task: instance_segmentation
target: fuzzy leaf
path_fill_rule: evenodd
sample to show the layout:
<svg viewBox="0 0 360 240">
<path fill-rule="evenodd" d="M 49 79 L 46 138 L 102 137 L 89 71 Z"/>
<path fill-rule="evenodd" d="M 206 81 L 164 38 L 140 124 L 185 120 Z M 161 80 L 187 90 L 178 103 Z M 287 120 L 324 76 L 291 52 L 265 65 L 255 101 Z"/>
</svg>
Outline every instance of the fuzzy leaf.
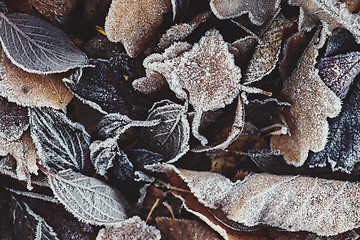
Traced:
<svg viewBox="0 0 360 240">
<path fill-rule="evenodd" d="M 90 137 L 81 124 L 72 122 L 63 113 L 47 108 L 37 109 L 36 107 L 29 110 L 30 125 L 31 135 L 37 148 L 40 159 L 42 165 L 50 171 L 57 173 L 58 171 L 71 168 L 72 169 L 81 171 L 85 171 L 90 167 L 89 160 L 89 151 Z"/>
<path fill-rule="evenodd" d="M 154 126 L 160 123 L 160 119 L 156 119 L 148 121 L 143 121 L 133 120 L 128 117 L 128 116 L 116 113 L 112 113 L 114 114 L 108 114 L 98 123 L 97 128 L 97 132 L 99 136 L 105 139 L 110 137 L 117 138 L 127 130 L 132 127 L 149 127 Z"/>
<path fill-rule="evenodd" d="M 234 18 L 248 13 L 250 19 L 253 24 L 257 25 L 261 25 L 276 12 L 277 9 L 279 8 L 280 2 L 279 0 L 257 0 L 249 2 L 242 0 L 210 0 L 210 5 L 211 9 L 217 18 L 222 19 Z"/>
<path fill-rule="evenodd" d="M 67 77 L 68 73 L 45 75 L 41 75 L 27 72 L 16 66 L 2 53 L 0 64 L 0 90 L 1 88 L 0 95 L 8 99 L 8 101 L 17 103 L 18 105 L 27 106 L 46 106 L 58 109 L 64 109 L 73 96 L 73 94 L 66 87 L 62 80 L 63 77 Z"/>
<path fill-rule="evenodd" d="M 350 174 L 352 171 L 359 172 L 360 170 L 359 166 L 360 160 L 360 131 L 357 126 L 360 126 L 360 118 L 359 114 L 360 108 L 360 90 L 358 85 L 355 86 L 344 101 L 342 111 L 337 117 L 329 120 L 330 129 L 328 141 L 323 151 L 316 153 L 310 154 L 309 159 L 309 163 L 310 167 L 324 167 L 328 161 L 334 171 L 340 170 Z"/>
<path fill-rule="evenodd" d="M 247 69 L 241 82 L 246 85 L 261 80 L 265 76 L 271 73 L 271 71 L 275 68 L 279 58 L 284 29 L 291 27 L 293 25 L 293 21 L 292 21 L 278 17 L 271 24 L 267 31 L 262 35 L 260 43 L 256 47 L 253 55 L 250 61 L 249 61 Z"/>
<path fill-rule="evenodd" d="M 133 90 L 131 84 L 125 80 L 123 71 L 118 69 L 117 66 L 113 66 L 109 60 L 95 59 L 88 62 L 94 66 L 78 70 L 68 78 L 64 80 L 66 85 L 79 99 L 102 113 L 119 113 L 133 117 L 136 106 L 140 105 L 145 101 L 141 101 L 142 96 Z"/>
<path fill-rule="evenodd" d="M 323 150 L 327 141 L 328 129 L 327 117 L 334 117 L 339 114 L 341 107 L 341 101 L 325 84 L 319 76 L 315 67 L 315 62 L 318 52 L 317 48 L 322 45 L 315 45 L 318 32 L 317 32 L 310 43 L 302 56 L 296 69 L 289 78 L 284 81 L 284 88 L 281 93 L 282 99 L 288 102 L 293 106 L 284 108 L 283 115 L 289 128 L 290 134 L 277 136 L 273 136 L 271 140 L 271 147 L 272 151 L 278 151 L 283 154 L 288 163 L 297 166 L 301 166 L 307 158 L 309 150 L 317 152 Z"/>
<path fill-rule="evenodd" d="M 49 226 L 45 220 L 37 214 L 33 212 L 33 211 L 25 202 L 21 202 L 14 198 L 13 197 L 12 212 L 13 222 L 14 226 L 15 238 L 18 239 L 28 239 L 51 240 L 56 240 L 58 239 L 57 235 L 54 231 L 51 226 Z"/>
<path fill-rule="evenodd" d="M 173 190 L 176 194 L 181 196 L 185 203 L 186 208 L 206 222 L 226 239 L 240 230 L 236 227 L 236 223 L 249 227 L 264 224 L 290 231 L 306 231 L 315 233 L 322 236 L 331 236 L 351 230 L 360 226 L 360 211 L 358 207 L 360 203 L 360 190 L 358 184 L 349 182 L 298 176 L 282 176 L 267 174 L 251 174 L 244 179 L 233 182 L 221 175 L 215 173 L 194 171 L 178 169 L 170 165 L 162 164 L 151 168 L 157 171 L 166 172 L 170 178 L 170 183 L 176 187 L 184 187 L 192 193 Z M 234 224 L 232 228 L 225 224 L 230 222 Z M 193 203 L 196 198 L 198 203 Z"/>
<path fill-rule="evenodd" d="M 120 192 L 101 181 L 95 178 L 89 177 L 71 170 L 64 170 L 55 175 L 51 174 L 49 176 L 49 180 L 50 186 L 58 200 L 77 218 L 87 223 L 97 225 L 112 225 L 121 222 L 127 218 L 126 209 L 126 202 Z"/>
<path fill-rule="evenodd" d="M 0 13 L 1 22 L 0 35 L 0 39 L 2 47 L 7 56 L 11 59 L 12 63 L 24 70 L 32 73 L 45 74 L 65 72 L 71 69 L 87 65 L 88 61 L 87 57 L 73 44 L 65 33 L 45 21 L 30 15 L 20 13 L 16 13 L 5 15 Z"/>
<path fill-rule="evenodd" d="M 140 53 L 142 49 L 155 35 L 162 22 L 163 14 L 171 10 L 171 0 L 166 0 L 160 1 L 154 0 L 150 1 L 146 0 L 129 1 L 125 0 L 113 0 L 110 7 L 108 14 L 105 21 L 105 31 L 110 41 L 117 42 L 123 42 L 125 49 L 129 56 L 134 57 Z M 128 14 L 123 14 L 125 12 Z"/>
<path fill-rule="evenodd" d="M 321 58 L 316 66 L 319 70 L 319 75 L 328 87 L 341 99 L 345 98 L 355 77 L 360 73 L 360 52 L 351 52 L 346 54 L 327 57 Z"/>
<path fill-rule="evenodd" d="M 160 231 L 153 226 L 148 225 L 142 220 L 137 216 L 135 216 L 126 220 L 119 224 L 100 230 L 96 240 L 109 240 L 126 239 L 157 240 L 161 240 L 161 235 Z"/>
<path fill-rule="evenodd" d="M 0 116 L 0 137 L 5 138 L 11 141 L 17 140 L 23 135 L 24 131 L 26 131 L 29 126 L 28 112 L 27 108 L 25 108 L 9 102 L 5 98 L 0 97 L 0 112 L 2 113 Z"/>
<path fill-rule="evenodd" d="M 154 104 L 153 108 L 151 109 L 147 120 L 150 121 L 160 120 L 162 122 L 152 127 L 141 129 L 141 139 L 143 139 L 142 145 L 149 150 L 159 153 L 164 156 L 165 160 L 169 162 L 175 162 L 189 150 L 190 128 L 189 123 L 184 112 L 184 107 L 169 101 L 163 101 Z"/>
</svg>

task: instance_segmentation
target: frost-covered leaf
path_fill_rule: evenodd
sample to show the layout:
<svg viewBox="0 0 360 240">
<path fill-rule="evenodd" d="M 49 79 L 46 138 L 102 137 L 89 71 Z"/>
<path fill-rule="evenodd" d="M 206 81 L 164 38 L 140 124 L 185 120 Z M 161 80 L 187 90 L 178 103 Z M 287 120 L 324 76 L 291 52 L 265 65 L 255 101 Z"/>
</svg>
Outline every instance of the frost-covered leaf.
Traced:
<svg viewBox="0 0 360 240">
<path fill-rule="evenodd" d="M 133 217 L 113 226 L 100 230 L 96 240 L 117 240 L 121 239 L 148 240 L 161 240 L 161 235 L 160 231 L 153 226 L 148 225 L 142 220 L 137 216 Z"/>
<path fill-rule="evenodd" d="M 127 130 L 132 127 L 148 127 L 155 126 L 160 123 L 160 120 L 158 119 L 142 121 L 130 119 L 128 116 L 117 113 L 111 113 L 113 114 L 108 114 L 104 116 L 102 120 L 98 123 L 97 128 L 97 134 L 101 137 L 105 139 L 110 137 L 115 138 L 117 138 Z"/>
<path fill-rule="evenodd" d="M 151 127 L 141 129 L 141 133 L 142 145 L 149 150 L 159 153 L 169 162 L 175 162 L 189 150 L 190 128 L 186 115 L 184 111 L 184 106 L 165 100 L 161 102 L 155 103 L 148 116 L 147 121 L 151 121 L 160 120 L 160 123 Z"/>
<path fill-rule="evenodd" d="M 5 14 L 9 13 L 8 12 L 8 10 L 4 1 L 5 0 L 1 0 L 0 3 L 0 12 L 4 13 Z"/>
<path fill-rule="evenodd" d="M 315 233 L 322 236 L 331 236 L 351 230 L 360 226 L 359 218 L 360 214 L 359 205 L 360 190 L 358 184 L 350 182 L 297 176 L 282 176 L 267 174 L 253 174 L 248 176 L 243 180 L 233 182 L 219 174 L 207 172 L 200 172 L 178 169 L 170 165 L 163 164 L 151 168 L 157 171 L 166 172 L 170 178 L 170 183 L 176 187 L 184 187 L 192 193 L 173 190 L 174 193 L 181 196 L 185 203 L 186 208 L 206 222 L 226 239 L 232 234 L 236 234 L 237 228 L 233 228 L 229 231 L 221 225 L 230 221 L 249 227 L 264 224 L 290 231 L 306 231 Z M 197 212 L 192 206 L 206 206 L 208 212 Z M 193 203 L 194 195 L 199 203 Z M 218 215 L 217 220 L 212 214 Z M 220 210 L 223 214 L 219 215 Z"/>
<path fill-rule="evenodd" d="M 133 148 L 126 151 L 126 154 L 131 162 L 133 163 L 135 167 L 141 170 L 144 170 L 144 166 L 162 162 L 164 160 L 163 156 L 157 153 L 144 149 L 133 149 Z"/>
<path fill-rule="evenodd" d="M 78 0 L 55 0 L 57 1 L 49 0 L 31 0 L 31 5 L 44 16 L 51 20 L 56 20 L 61 18 L 62 17 L 68 16 L 75 8 L 77 1 Z"/>
<path fill-rule="evenodd" d="M 205 224 L 197 220 L 176 219 L 172 219 L 164 217 L 158 217 L 154 220 L 156 220 L 156 226 L 167 239 L 179 239 L 194 240 L 207 239 L 218 240 L 222 239 L 218 234 Z"/>
<path fill-rule="evenodd" d="M 335 28 L 340 27 L 344 27 L 352 33 L 358 43 L 360 43 L 360 15 L 349 12 L 349 9 L 347 3 L 339 0 L 289 0 L 288 2 L 292 5 L 301 6 L 299 21 L 299 29 L 311 29 L 318 21 L 322 22 L 326 32 L 330 34 Z"/>
<path fill-rule="evenodd" d="M 81 171 L 85 171 L 90 167 L 89 158 L 89 151 L 90 137 L 81 124 L 72 122 L 62 113 L 52 109 L 46 108 L 31 108 L 29 111 L 30 126 L 31 134 L 39 154 L 41 165 L 48 169 L 50 171 L 57 173 L 58 171 L 71 168 L 72 169 Z"/>
<path fill-rule="evenodd" d="M 274 19 L 267 31 L 261 36 L 260 43 L 256 47 L 253 55 L 250 61 L 249 61 L 247 69 L 241 82 L 246 85 L 261 80 L 265 76 L 271 73 L 271 71 L 275 68 L 279 58 L 284 29 L 288 28 L 292 26 L 294 22 L 290 20 L 284 19 L 280 17 Z"/>
<path fill-rule="evenodd" d="M 360 131 L 358 128 L 360 125 L 360 118 L 359 114 L 360 108 L 360 90 L 358 85 L 355 85 L 343 103 L 342 112 L 336 117 L 332 119 L 329 119 L 330 130 L 327 145 L 326 143 L 325 149 L 320 152 L 310 154 L 308 162 L 311 167 L 324 167 L 328 162 L 331 166 L 333 171 L 340 170 L 350 174 L 352 171 L 359 172 L 360 154 Z"/>
<path fill-rule="evenodd" d="M 328 87 L 341 99 L 345 98 L 355 77 L 360 73 L 360 52 L 350 52 L 350 53 L 339 55 L 321 58 L 315 66 L 319 69 L 319 75 Z"/>
<path fill-rule="evenodd" d="M 274 15 L 278 8 L 279 8 L 280 2 L 279 0 L 256 0 L 249 2 L 242 0 L 210 0 L 210 5 L 211 9 L 217 18 L 222 19 L 234 18 L 248 13 L 250 19 L 253 24 L 257 25 L 261 25 L 273 15 Z"/>
<path fill-rule="evenodd" d="M 20 139 L 13 141 L 9 141 L 8 139 L 0 137 L 0 151 L 12 155 L 16 160 L 16 178 L 20 180 L 26 180 L 27 184 L 27 188 L 31 189 L 31 178 L 30 173 L 37 174 L 38 170 L 36 163 L 38 157 L 35 145 L 30 135 L 30 131 L 28 129 L 21 137 Z M 12 169 L 7 170 L 15 171 L 14 166 L 11 166 Z"/>
<path fill-rule="evenodd" d="M 125 49 L 129 56 L 134 57 L 140 53 L 143 48 L 155 35 L 162 22 L 163 14 L 167 12 L 171 11 L 171 0 L 165 0 L 161 1 L 153 0 L 150 1 L 146 0 L 129 1 L 125 0 L 113 0 L 110 7 L 108 14 L 105 21 L 105 31 L 110 41 L 117 42 L 123 42 Z"/>
<path fill-rule="evenodd" d="M 30 15 L 19 13 L 13 13 L 6 16 L 0 13 L 1 22 L 0 35 L 0 39 L 2 47 L 8 58 L 10 58 L 12 63 L 24 70 L 32 73 L 45 74 L 65 72 L 71 69 L 87 65 L 88 61 L 87 56 L 75 46 L 64 32 L 45 21 L 36 17 Z"/>
<path fill-rule="evenodd" d="M 3 114 L 0 114 L 0 137 L 5 138 L 11 141 L 18 140 L 27 129 L 29 125 L 28 112 L 27 108 L 22 107 L 17 105 L 18 104 L 8 102 L 5 98 L 0 97 L 0 112 Z"/>
<path fill-rule="evenodd" d="M 296 69 L 289 78 L 284 81 L 284 88 L 281 93 L 281 99 L 291 104 L 291 107 L 285 107 L 282 113 L 289 128 L 286 135 L 273 136 L 271 140 L 271 147 L 272 151 L 278 151 L 283 154 L 288 163 L 297 166 L 301 166 L 307 158 L 309 150 L 316 152 L 323 150 L 327 141 L 328 129 L 327 117 L 335 117 L 341 111 L 341 101 L 325 84 L 319 76 L 315 67 L 315 63 L 318 52 L 317 48 L 322 45 L 315 45 L 318 33 L 317 31 L 301 58 Z"/>
<path fill-rule="evenodd" d="M 73 95 L 66 87 L 61 78 L 68 76 L 68 73 L 45 75 L 41 75 L 27 72 L 16 66 L 2 53 L 0 64 L 0 90 L 1 88 L 0 95 L 11 101 L 23 106 L 47 106 L 59 109 L 64 109 L 69 101 L 72 99 Z"/>
<path fill-rule="evenodd" d="M 231 103 L 238 94 L 240 89 L 241 69 L 234 64 L 234 57 L 229 51 L 228 45 L 217 30 L 209 30 L 201 40 L 190 49 L 189 44 L 183 43 L 174 43 L 171 47 L 167 48 L 163 54 L 152 54 L 143 61 L 146 68 L 164 75 L 170 87 L 180 99 L 188 99 L 190 103 L 194 106 L 196 113 L 194 117 L 192 128 L 193 135 L 200 140 L 203 145 L 207 144 L 207 139 L 203 136 L 198 131 L 202 114 L 203 112 L 222 108 Z"/>
<path fill-rule="evenodd" d="M 12 200 L 12 213 L 15 236 L 15 239 L 25 239 L 48 240 L 57 240 L 58 238 L 52 227 L 48 225 L 48 224 L 42 217 L 37 214 L 24 202 L 20 201 L 13 197 Z"/>
<path fill-rule="evenodd" d="M 99 225 L 112 225 L 121 222 L 127 218 L 126 210 L 127 206 L 126 202 L 120 192 L 101 181 L 95 178 L 89 177 L 71 170 L 64 170 L 56 174 L 49 174 L 49 180 L 50 186 L 56 197 L 66 208 L 69 211 L 80 220 L 90 224 Z"/>
<path fill-rule="evenodd" d="M 134 91 L 131 84 L 125 80 L 123 71 L 116 66 L 113 66 L 109 60 L 95 59 L 88 62 L 94 66 L 78 70 L 68 78 L 64 80 L 66 85 L 79 99 L 102 113 L 119 113 L 130 116 L 136 115 L 134 111 L 136 107 L 145 101 L 141 101 L 142 96 Z"/>
</svg>

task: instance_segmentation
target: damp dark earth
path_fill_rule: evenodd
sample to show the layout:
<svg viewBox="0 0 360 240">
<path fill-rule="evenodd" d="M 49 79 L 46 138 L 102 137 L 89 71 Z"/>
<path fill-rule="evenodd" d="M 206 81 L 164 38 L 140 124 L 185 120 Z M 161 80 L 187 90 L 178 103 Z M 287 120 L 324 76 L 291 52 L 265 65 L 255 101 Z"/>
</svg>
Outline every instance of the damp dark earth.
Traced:
<svg viewBox="0 0 360 240">
<path fill-rule="evenodd" d="M 309 240 L 360 239 L 360 0 L 352 0 L 36 0 L 0 0 L 0 240 L 55 240 L 59 239 L 98 240 L 139 239 L 143 240 L 178 239 L 194 240 L 215 239 L 237 240 L 250 239 L 305 239 Z"/>
</svg>

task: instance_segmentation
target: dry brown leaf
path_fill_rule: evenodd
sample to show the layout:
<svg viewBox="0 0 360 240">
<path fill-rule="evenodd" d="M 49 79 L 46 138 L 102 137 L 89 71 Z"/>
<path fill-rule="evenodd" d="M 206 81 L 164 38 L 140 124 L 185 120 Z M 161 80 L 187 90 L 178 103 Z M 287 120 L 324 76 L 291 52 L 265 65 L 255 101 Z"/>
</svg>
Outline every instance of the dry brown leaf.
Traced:
<svg viewBox="0 0 360 240">
<path fill-rule="evenodd" d="M 257 25 L 261 25 L 276 12 L 277 9 L 279 8 L 280 2 L 279 0 L 255 0 L 251 1 L 237 0 L 211 0 L 210 5 L 211 9 L 217 18 L 221 19 L 225 19 L 238 17 L 247 13 L 249 14 L 249 18 L 253 24 Z"/>
<path fill-rule="evenodd" d="M 221 175 L 215 173 L 201 172 L 179 169 L 167 164 L 163 164 L 151 167 L 154 170 L 167 173 L 171 184 L 178 188 L 191 191 L 172 191 L 183 199 L 188 210 L 198 216 L 226 239 L 232 238 L 229 234 L 236 236 L 242 228 L 237 228 L 236 224 L 251 227 L 264 224 L 290 231 L 308 231 L 324 236 L 331 236 L 351 230 L 360 226 L 360 190 L 358 184 L 349 182 L 297 176 L 280 176 L 269 174 L 251 174 L 241 181 L 233 182 Z M 232 225 L 232 232 L 227 228 Z M 226 227 L 229 222 L 234 224 Z M 207 207 L 207 212 L 202 208 Z M 216 221 L 213 220 L 216 215 Z"/>
<path fill-rule="evenodd" d="M 27 130 L 20 139 L 14 141 L 10 141 L 5 138 L 0 137 L 0 152 L 8 153 L 13 156 L 16 160 L 16 171 L 17 179 L 22 180 L 26 180 L 29 188 L 31 188 L 30 174 L 36 174 L 37 176 L 38 168 L 36 164 L 36 161 L 38 157 L 36 148 L 30 135 L 30 131 Z"/>
<path fill-rule="evenodd" d="M 270 26 L 261 37 L 260 42 L 256 47 L 253 55 L 248 64 L 247 69 L 241 82 L 245 85 L 261 80 L 265 76 L 271 73 L 271 71 L 275 68 L 279 58 L 284 29 L 291 27 L 294 23 L 294 21 L 288 20 L 281 17 L 276 17 Z"/>
<path fill-rule="evenodd" d="M 64 109 L 69 101 L 72 99 L 73 95 L 70 90 L 69 91 L 62 81 L 62 78 L 66 77 L 70 74 L 64 73 L 58 74 L 42 75 L 30 73 L 24 71 L 13 64 L 12 64 L 10 60 L 2 54 L 0 61 L 0 77 L 1 75 L 0 84 L 0 95 L 8 99 L 8 101 L 16 103 L 23 106 L 47 106 L 59 109 Z"/>
<path fill-rule="evenodd" d="M 155 35 L 158 28 L 161 24 L 164 13 L 171 11 L 171 0 L 151 0 L 153 1 L 143 0 L 132 1 L 124 0 L 113 0 L 110 7 L 108 14 L 105 21 L 105 31 L 109 39 L 114 42 L 122 42 L 129 56 L 134 57 L 140 53 L 143 48 Z"/>
<path fill-rule="evenodd" d="M 236 64 L 241 67 L 242 70 L 245 71 L 247 67 L 248 63 L 251 58 L 251 56 L 257 44 L 257 39 L 254 37 L 249 35 L 243 38 L 239 39 L 230 44 L 231 48 L 229 50 L 235 49 L 231 53 L 235 56 Z"/>
<path fill-rule="evenodd" d="M 161 231 L 163 236 L 167 239 L 173 239 L 196 240 L 204 240 L 208 239 L 214 240 L 218 240 L 223 239 L 219 235 L 208 226 L 200 221 L 194 220 L 188 220 L 174 219 L 163 217 L 158 217 L 154 220 L 156 220 L 156 224 L 157 228 Z"/>
<path fill-rule="evenodd" d="M 159 230 L 152 226 L 148 225 L 137 216 L 135 216 L 122 222 L 116 225 L 100 230 L 95 240 L 117 240 L 121 239 L 125 240 L 129 239 L 138 240 L 161 240 L 161 235 Z"/>
<path fill-rule="evenodd" d="M 284 80 L 284 88 L 281 93 L 281 97 L 293 106 L 284 108 L 283 115 L 289 128 L 287 132 L 291 133 L 286 135 L 273 136 L 271 142 L 271 147 L 272 151 L 280 151 L 284 156 L 287 162 L 295 166 L 301 166 L 307 158 L 309 150 L 316 152 L 323 150 L 327 141 L 328 127 L 327 117 L 334 117 L 338 115 L 341 109 L 341 101 L 325 84 L 318 75 L 318 71 L 315 67 L 316 58 L 318 54 L 318 48 L 324 44 L 314 45 L 317 40 L 318 30 L 300 59 L 297 68 L 288 79 Z"/>
<path fill-rule="evenodd" d="M 320 20 L 323 24 L 325 33 L 330 34 L 335 28 L 343 26 L 353 34 L 359 44 L 360 42 L 360 15 L 356 14 L 352 14 L 349 10 L 349 6 L 344 2 L 337 0 L 288 0 L 289 4 L 299 6 L 301 7 L 300 15 L 299 20 L 299 29 L 310 29 L 317 24 Z M 350 9 L 354 10 L 354 5 L 350 5 Z"/>
<path fill-rule="evenodd" d="M 48 18 L 53 21 L 56 21 L 56 17 L 61 17 L 68 16 L 75 8 L 77 1 L 78 0 L 30 0 L 32 6 L 44 16 Z"/>
</svg>

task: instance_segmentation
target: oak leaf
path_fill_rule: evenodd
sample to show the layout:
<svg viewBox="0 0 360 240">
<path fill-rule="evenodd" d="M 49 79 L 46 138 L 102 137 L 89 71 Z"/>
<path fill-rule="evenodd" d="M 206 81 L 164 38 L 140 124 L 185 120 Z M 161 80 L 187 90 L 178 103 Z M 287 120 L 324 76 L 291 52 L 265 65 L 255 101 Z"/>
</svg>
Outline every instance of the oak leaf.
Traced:
<svg viewBox="0 0 360 240">
<path fill-rule="evenodd" d="M 271 140 L 271 147 L 272 151 L 278 151 L 283 154 L 288 163 L 297 166 L 301 166 L 307 158 L 309 150 L 316 152 L 323 150 L 327 141 L 328 129 L 327 117 L 334 117 L 339 114 L 341 107 L 341 101 L 325 84 L 321 79 L 315 66 L 316 59 L 318 50 L 317 49 L 321 44 L 315 45 L 318 33 L 317 31 L 301 58 L 296 69 L 289 78 L 284 80 L 284 88 L 281 93 L 282 98 L 291 104 L 291 107 L 285 107 L 283 114 L 289 129 L 289 133 L 285 135 L 273 136 Z"/>
</svg>

